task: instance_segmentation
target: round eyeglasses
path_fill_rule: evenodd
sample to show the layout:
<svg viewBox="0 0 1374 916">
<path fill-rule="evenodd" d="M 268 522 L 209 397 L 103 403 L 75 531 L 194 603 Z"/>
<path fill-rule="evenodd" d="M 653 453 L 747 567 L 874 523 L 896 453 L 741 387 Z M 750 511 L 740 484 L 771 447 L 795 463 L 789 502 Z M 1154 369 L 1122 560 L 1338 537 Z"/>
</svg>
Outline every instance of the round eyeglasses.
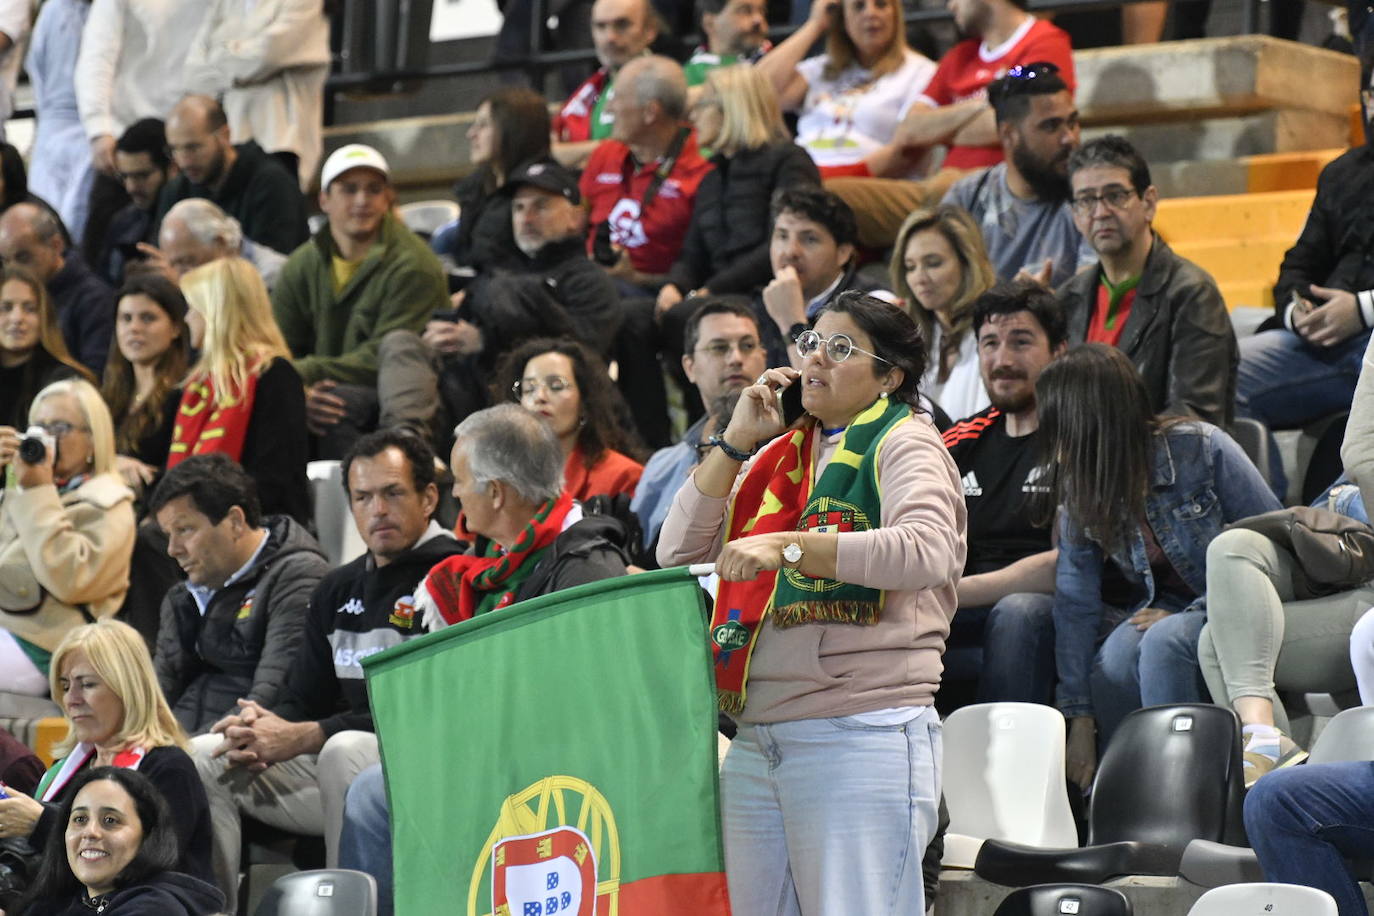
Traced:
<svg viewBox="0 0 1374 916">
<path fill-rule="evenodd" d="M 527 397 L 534 397 L 541 387 L 546 390 L 549 395 L 558 395 L 572 388 L 574 384 L 569 380 L 558 375 L 553 375 L 541 380 L 533 378 L 517 381 L 512 384 L 511 391 L 516 400 L 521 400 Z"/>
<path fill-rule="evenodd" d="M 815 330 L 807 330 L 798 335 L 795 341 L 797 352 L 803 359 L 818 351 L 824 344 L 826 357 L 836 363 L 845 362 L 855 351 L 876 360 L 891 365 L 890 361 L 871 352 L 856 346 L 847 334 L 837 333 L 828 338 L 822 338 Z"/>
</svg>

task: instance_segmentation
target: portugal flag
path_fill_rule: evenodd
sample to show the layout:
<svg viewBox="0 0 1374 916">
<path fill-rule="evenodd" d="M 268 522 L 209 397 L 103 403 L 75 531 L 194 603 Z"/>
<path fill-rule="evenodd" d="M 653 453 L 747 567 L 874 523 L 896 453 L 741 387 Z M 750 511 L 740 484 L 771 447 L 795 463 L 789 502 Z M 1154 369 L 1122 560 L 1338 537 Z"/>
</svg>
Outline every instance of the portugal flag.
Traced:
<svg viewBox="0 0 1374 916">
<path fill-rule="evenodd" d="M 700 588 L 684 567 L 597 582 L 494 611 L 371 657 L 364 661 L 392 813 L 396 912 L 401 916 L 729 916 L 720 835 L 716 757 L 716 698 Z"/>
</svg>

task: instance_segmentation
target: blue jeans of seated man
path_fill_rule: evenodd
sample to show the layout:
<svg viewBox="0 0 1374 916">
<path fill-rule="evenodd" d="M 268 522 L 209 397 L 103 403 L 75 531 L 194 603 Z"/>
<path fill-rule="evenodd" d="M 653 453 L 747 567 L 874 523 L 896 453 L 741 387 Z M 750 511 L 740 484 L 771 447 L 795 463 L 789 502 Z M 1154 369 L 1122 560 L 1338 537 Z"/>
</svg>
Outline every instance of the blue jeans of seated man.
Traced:
<svg viewBox="0 0 1374 916">
<path fill-rule="evenodd" d="M 1368 912 L 1361 889 L 1347 867 L 1345 859 L 1374 859 L 1374 762 L 1315 764 L 1271 772 L 1259 780 L 1246 796 L 1244 808 L 1245 829 L 1268 881 L 1314 886 L 1329 893 L 1338 903 L 1340 916 L 1367 916 Z"/>
<path fill-rule="evenodd" d="M 1287 329 L 1273 329 L 1240 340 L 1240 361 L 1237 373 L 1236 414 L 1264 422 L 1271 430 L 1299 427 L 1332 413 L 1349 409 L 1369 338 L 1369 332 L 1363 332 L 1333 347 L 1317 347 Z M 1277 457 L 1278 452 L 1271 435 L 1271 452 L 1276 458 L 1270 471 L 1275 492 L 1286 493 L 1287 481 Z"/>
<path fill-rule="evenodd" d="M 1121 720 L 1133 710 L 1148 706 L 1181 703 L 1207 703 L 1209 695 L 1202 677 L 1197 652 L 1199 634 L 1206 621 L 1206 615 L 1197 611 L 1171 613 L 1141 632 L 1126 618 L 1109 634 L 1097 652 L 1091 676 L 1091 692 L 1099 736 L 1099 745 L 1104 747 Z"/>
<path fill-rule="evenodd" d="M 1004 597 L 989 609 L 983 635 L 983 666 L 979 676 L 978 702 L 1024 702 L 1053 705 L 1056 669 L 1054 656 L 1053 595 L 1036 593 L 1016 593 Z"/>
<path fill-rule="evenodd" d="M 378 887 L 378 916 L 393 916 L 393 875 L 392 842 L 388 804 L 381 764 L 376 764 L 360 772 L 347 791 L 339 852 L 339 867 L 367 872 L 376 879 Z"/>
<path fill-rule="evenodd" d="M 941 725 L 934 707 L 924 707 L 915 718 L 897 725 L 866 725 L 859 717 L 801 720 L 761 725 L 741 724 L 722 765 L 721 797 L 727 877 L 734 916 L 826 916 L 839 913 L 861 913 L 867 916 L 917 916 L 924 912 L 922 857 L 936 830 L 940 792 Z"/>
</svg>

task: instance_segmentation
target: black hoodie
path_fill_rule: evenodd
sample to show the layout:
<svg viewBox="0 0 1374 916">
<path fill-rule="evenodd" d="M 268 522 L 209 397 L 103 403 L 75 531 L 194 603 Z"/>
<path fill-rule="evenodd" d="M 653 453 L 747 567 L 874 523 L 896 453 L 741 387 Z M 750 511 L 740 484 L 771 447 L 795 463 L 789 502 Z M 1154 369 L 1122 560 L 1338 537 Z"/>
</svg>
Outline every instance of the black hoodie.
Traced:
<svg viewBox="0 0 1374 916">
<path fill-rule="evenodd" d="M 220 891 L 209 883 L 179 872 L 160 872 L 135 885 L 118 890 L 109 896 L 107 905 L 98 911 L 103 916 L 210 916 L 223 910 L 224 898 Z M 84 893 L 62 902 L 39 899 L 20 911 L 20 916 L 90 916 L 97 911 L 85 902 Z"/>
</svg>

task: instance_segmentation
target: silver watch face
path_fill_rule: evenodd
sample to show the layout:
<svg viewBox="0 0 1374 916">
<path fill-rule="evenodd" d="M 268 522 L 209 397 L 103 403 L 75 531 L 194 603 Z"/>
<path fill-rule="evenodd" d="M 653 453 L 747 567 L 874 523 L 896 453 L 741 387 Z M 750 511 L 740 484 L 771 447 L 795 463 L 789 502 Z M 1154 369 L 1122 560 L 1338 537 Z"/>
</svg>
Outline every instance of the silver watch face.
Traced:
<svg viewBox="0 0 1374 916">
<path fill-rule="evenodd" d="M 801 560 L 803 552 L 799 545 L 794 542 L 785 546 L 782 552 L 784 560 L 789 563 L 795 563 Z"/>
</svg>

